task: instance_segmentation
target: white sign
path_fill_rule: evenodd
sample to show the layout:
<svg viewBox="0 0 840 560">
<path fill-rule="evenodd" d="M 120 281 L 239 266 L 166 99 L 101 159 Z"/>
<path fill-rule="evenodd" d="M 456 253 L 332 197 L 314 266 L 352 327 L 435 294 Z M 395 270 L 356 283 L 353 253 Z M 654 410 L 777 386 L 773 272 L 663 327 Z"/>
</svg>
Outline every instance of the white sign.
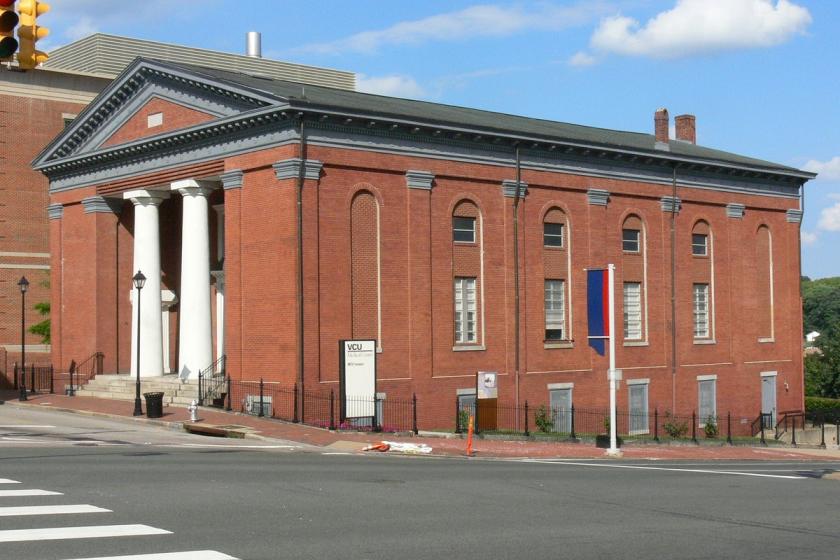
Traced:
<svg viewBox="0 0 840 560">
<path fill-rule="evenodd" d="M 376 340 L 341 340 L 340 345 L 340 375 L 343 418 L 373 417 L 375 413 L 376 369 Z"/>
<path fill-rule="evenodd" d="M 497 372 L 489 372 L 479 371 L 477 374 L 477 399 L 491 399 L 498 398 Z"/>
</svg>

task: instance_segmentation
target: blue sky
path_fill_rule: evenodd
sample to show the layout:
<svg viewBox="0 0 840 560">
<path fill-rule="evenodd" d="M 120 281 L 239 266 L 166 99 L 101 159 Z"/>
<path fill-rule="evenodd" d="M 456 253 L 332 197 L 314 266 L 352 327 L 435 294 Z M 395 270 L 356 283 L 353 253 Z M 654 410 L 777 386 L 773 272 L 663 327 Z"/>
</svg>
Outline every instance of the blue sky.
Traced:
<svg viewBox="0 0 840 560">
<path fill-rule="evenodd" d="M 821 177 L 807 184 L 803 229 L 803 273 L 814 278 L 840 275 L 840 64 L 840 2 L 820 0 L 612 0 L 517 2 L 426 1 L 422 2 L 345 1 L 193 0 L 51 0 L 52 11 L 40 19 L 52 31 L 43 46 L 53 48 L 97 31 L 232 52 L 243 52 L 247 30 L 262 31 L 264 57 L 355 71 L 363 90 L 608 128 L 652 132 L 654 109 L 667 106 L 671 114 L 696 114 L 698 143 L 819 172 Z"/>
</svg>

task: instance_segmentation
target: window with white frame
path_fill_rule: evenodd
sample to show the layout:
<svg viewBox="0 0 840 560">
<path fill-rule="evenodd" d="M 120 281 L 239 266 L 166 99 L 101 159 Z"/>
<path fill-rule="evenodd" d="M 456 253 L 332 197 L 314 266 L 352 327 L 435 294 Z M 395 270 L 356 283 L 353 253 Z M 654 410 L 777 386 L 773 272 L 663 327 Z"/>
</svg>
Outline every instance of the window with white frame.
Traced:
<svg viewBox="0 0 840 560">
<path fill-rule="evenodd" d="M 456 242 L 471 243 L 475 243 L 476 237 L 476 219 L 473 217 L 465 217 L 453 216 L 453 240 Z"/>
<path fill-rule="evenodd" d="M 625 282 L 623 299 L 624 307 L 624 340 L 643 340 L 642 314 L 641 289 L 641 283 L 637 282 Z"/>
<path fill-rule="evenodd" d="M 628 381 L 629 404 L 630 424 L 629 429 L 631 435 L 649 433 L 648 398 L 648 383 Z"/>
<path fill-rule="evenodd" d="M 709 253 L 708 248 L 708 235 L 704 234 L 694 233 L 692 235 L 692 254 L 695 256 L 708 256 Z"/>
<path fill-rule="evenodd" d="M 556 223 L 544 222 L 544 246 L 548 247 L 563 248 L 563 223 Z"/>
<path fill-rule="evenodd" d="M 549 341 L 566 339 L 565 326 L 565 280 L 552 280 L 546 279 L 544 286 L 545 324 L 545 340 Z"/>
<path fill-rule="evenodd" d="M 698 419 L 701 426 L 711 422 L 716 424 L 716 379 L 700 379 L 698 382 L 698 406 L 699 412 Z"/>
<path fill-rule="evenodd" d="M 636 253 L 640 252 L 641 242 L 641 231 L 637 229 L 630 229 L 626 228 L 622 230 L 622 247 L 623 251 Z"/>
<path fill-rule="evenodd" d="M 705 339 L 710 338 L 709 305 L 709 284 L 703 283 L 695 283 L 693 286 L 693 305 L 694 327 L 694 338 L 701 339 Z"/>
<path fill-rule="evenodd" d="M 477 339 L 476 336 L 476 278 L 464 277 L 458 277 L 454 279 L 454 319 L 455 343 L 475 343 Z"/>
</svg>

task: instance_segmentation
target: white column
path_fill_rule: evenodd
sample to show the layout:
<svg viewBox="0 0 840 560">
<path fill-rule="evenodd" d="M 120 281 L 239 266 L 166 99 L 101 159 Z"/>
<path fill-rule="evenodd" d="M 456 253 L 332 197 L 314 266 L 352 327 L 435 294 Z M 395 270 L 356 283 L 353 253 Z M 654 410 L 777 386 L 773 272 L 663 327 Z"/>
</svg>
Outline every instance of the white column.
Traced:
<svg viewBox="0 0 840 560">
<path fill-rule="evenodd" d="M 183 180 L 172 183 L 171 189 L 180 192 L 183 200 L 180 294 L 179 367 L 179 376 L 183 379 L 191 378 L 196 379 L 200 370 L 208 367 L 213 362 L 211 320 L 208 203 L 207 197 L 216 184 L 197 180 Z"/>
<path fill-rule="evenodd" d="M 215 279 L 216 291 L 216 352 L 215 357 L 218 361 L 224 354 L 224 322 L 225 318 L 224 309 L 224 271 L 213 271 L 211 273 Z"/>
<path fill-rule="evenodd" d="M 161 275 L 159 217 L 158 208 L 164 199 L 169 198 L 169 193 L 149 190 L 137 190 L 124 193 L 124 198 L 130 200 L 134 205 L 134 260 L 132 277 L 140 270 L 147 279 L 140 295 L 140 310 L 137 304 L 137 291 L 131 283 L 133 307 L 132 311 L 131 366 L 131 374 L 135 376 L 138 369 L 137 359 L 138 329 L 138 312 L 140 317 L 140 342 L 139 371 L 141 377 L 155 377 L 163 375 L 163 349 L 161 307 Z"/>
</svg>

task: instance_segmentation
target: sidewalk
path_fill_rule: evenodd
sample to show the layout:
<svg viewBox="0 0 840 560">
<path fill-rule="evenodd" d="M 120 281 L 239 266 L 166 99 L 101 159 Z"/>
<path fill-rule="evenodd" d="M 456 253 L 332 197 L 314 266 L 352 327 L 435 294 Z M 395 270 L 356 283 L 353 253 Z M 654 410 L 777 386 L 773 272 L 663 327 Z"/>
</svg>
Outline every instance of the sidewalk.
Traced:
<svg viewBox="0 0 840 560">
<path fill-rule="evenodd" d="M 335 432 L 319 428 L 203 407 L 197 416 L 206 424 L 243 426 L 253 431 L 251 437 L 287 440 L 337 451 L 360 451 L 365 445 L 383 440 L 424 443 L 433 448 L 434 455 L 465 456 L 466 440 L 459 437 L 435 437 L 422 434 L 415 438 L 382 433 Z M 662 445 L 634 445 L 622 447 L 625 459 L 656 460 L 700 459 L 705 460 L 793 460 L 840 459 L 840 452 L 837 448 L 825 450 L 781 447 Z M 0 392 L 0 399 L 5 406 L 40 407 L 95 416 L 101 416 L 179 428 L 183 422 L 189 421 L 189 412 L 185 407 L 165 406 L 163 418 L 153 420 L 133 416 L 133 402 L 102 399 L 90 397 L 71 397 L 55 394 L 30 395 L 27 401 L 19 403 L 17 393 L 12 391 Z M 590 443 L 490 440 L 476 438 L 473 445 L 474 453 L 480 457 L 577 458 L 586 459 L 604 459 L 604 452 Z"/>
</svg>

